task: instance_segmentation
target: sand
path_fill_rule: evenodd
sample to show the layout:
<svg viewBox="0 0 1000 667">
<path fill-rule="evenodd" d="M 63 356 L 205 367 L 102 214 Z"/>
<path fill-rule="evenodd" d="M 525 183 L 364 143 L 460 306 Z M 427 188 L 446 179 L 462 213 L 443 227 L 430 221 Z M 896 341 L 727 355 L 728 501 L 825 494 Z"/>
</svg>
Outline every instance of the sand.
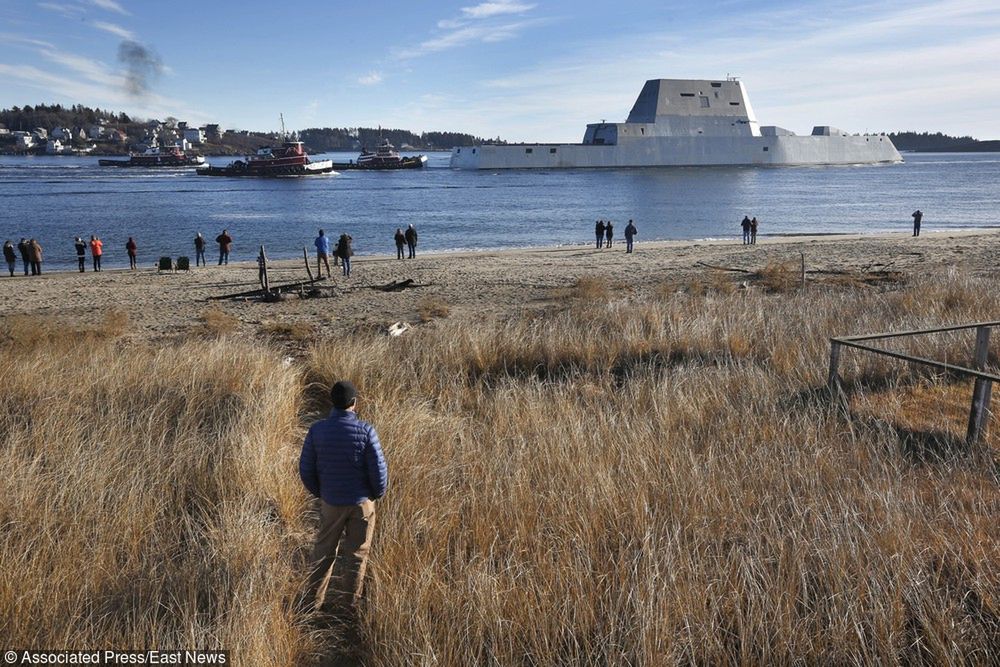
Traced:
<svg viewBox="0 0 1000 667">
<path fill-rule="evenodd" d="M 205 309 L 219 307 L 239 319 L 238 331 L 254 335 L 273 323 L 305 322 L 313 327 L 315 337 L 331 337 L 352 331 L 381 329 L 398 320 L 421 326 L 421 311 L 456 318 L 480 318 L 554 305 L 579 278 L 589 276 L 605 281 L 612 289 L 639 291 L 671 282 L 679 284 L 714 274 L 758 290 L 753 273 L 721 272 L 704 264 L 755 271 L 777 263 L 797 267 L 803 253 L 810 283 L 828 281 L 842 271 L 863 275 L 875 271 L 890 271 L 899 281 L 952 269 L 996 276 L 1000 231 L 925 232 L 918 239 L 907 234 L 834 236 L 760 237 L 756 246 L 743 246 L 740 240 L 637 242 L 634 254 L 626 254 L 624 243 L 616 240 L 614 248 L 599 250 L 589 245 L 490 252 L 419 254 L 415 260 L 398 260 L 393 256 L 354 257 L 352 278 L 342 278 L 339 267 L 319 291 L 330 298 L 291 299 L 280 303 L 264 303 L 256 299 L 213 301 L 209 298 L 257 288 L 257 263 L 243 262 L 173 273 L 158 273 L 155 269 L 109 270 L 101 273 L 49 272 L 37 278 L 0 276 L 1 315 L 24 314 L 54 316 L 75 324 L 97 323 L 113 308 L 128 312 L 132 337 L 163 341 L 186 335 L 199 326 Z M 306 279 L 302 260 L 274 262 L 270 272 L 272 285 Z M 370 287 L 410 278 L 423 286 L 389 294 Z M 873 281 L 871 288 L 891 288 L 891 283 Z"/>
</svg>

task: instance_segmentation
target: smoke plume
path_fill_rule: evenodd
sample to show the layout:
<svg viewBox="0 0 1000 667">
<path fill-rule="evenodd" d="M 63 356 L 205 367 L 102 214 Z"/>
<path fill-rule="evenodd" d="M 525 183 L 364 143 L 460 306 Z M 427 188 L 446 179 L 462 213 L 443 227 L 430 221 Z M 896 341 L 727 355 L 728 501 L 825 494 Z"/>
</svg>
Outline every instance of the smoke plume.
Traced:
<svg viewBox="0 0 1000 667">
<path fill-rule="evenodd" d="M 118 60 L 125 65 L 125 86 L 128 94 L 137 97 L 143 97 L 149 92 L 151 84 L 163 72 L 163 63 L 157 54 L 136 41 L 130 40 L 121 41 L 118 52 Z"/>
</svg>

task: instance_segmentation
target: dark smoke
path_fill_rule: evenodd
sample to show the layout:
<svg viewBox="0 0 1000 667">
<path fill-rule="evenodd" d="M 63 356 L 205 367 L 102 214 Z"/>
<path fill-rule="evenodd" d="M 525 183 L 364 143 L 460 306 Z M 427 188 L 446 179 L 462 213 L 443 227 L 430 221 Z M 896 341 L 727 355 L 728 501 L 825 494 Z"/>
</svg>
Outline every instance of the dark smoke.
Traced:
<svg viewBox="0 0 1000 667">
<path fill-rule="evenodd" d="M 139 43 L 131 40 L 125 40 L 120 44 L 118 52 L 118 60 L 126 66 L 125 81 L 126 90 L 131 96 L 142 97 L 148 93 L 152 82 L 159 77 L 163 70 L 163 65 L 158 55 Z"/>
</svg>

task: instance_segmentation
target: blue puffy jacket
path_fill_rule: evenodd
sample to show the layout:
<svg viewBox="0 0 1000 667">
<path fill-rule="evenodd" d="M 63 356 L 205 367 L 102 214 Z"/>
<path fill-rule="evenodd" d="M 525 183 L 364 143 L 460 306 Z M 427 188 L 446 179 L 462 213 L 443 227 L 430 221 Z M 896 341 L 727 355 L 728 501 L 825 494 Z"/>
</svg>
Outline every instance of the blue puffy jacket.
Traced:
<svg viewBox="0 0 1000 667">
<path fill-rule="evenodd" d="M 387 468 L 377 433 L 371 425 L 361 420 L 352 411 L 333 409 L 328 418 L 312 425 L 305 439 L 300 459 L 300 476 L 306 488 L 315 496 L 320 497 L 329 505 L 356 505 L 367 499 L 376 500 L 384 495 L 388 483 Z"/>
<path fill-rule="evenodd" d="M 329 255 L 330 251 L 330 241 L 328 236 L 323 235 L 317 237 L 314 242 L 318 253 Z"/>
</svg>

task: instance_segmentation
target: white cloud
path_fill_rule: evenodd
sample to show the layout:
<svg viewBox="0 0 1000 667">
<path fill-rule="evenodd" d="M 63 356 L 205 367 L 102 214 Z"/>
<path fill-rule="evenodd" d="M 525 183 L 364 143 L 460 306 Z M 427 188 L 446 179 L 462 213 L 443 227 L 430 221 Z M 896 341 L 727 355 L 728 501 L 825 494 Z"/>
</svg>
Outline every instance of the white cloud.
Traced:
<svg viewBox="0 0 1000 667">
<path fill-rule="evenodd" d="M 0 33 L 0 43 L 6 43 L 21 46 L 25 46 L 49 48 L 56 48 L 52 43 L 11 33 Z"/>
<path fill-rule="evenodd" d="M 358 78 L 357 82 L 362 85 L 368 86 L 375 85 L 382 82 L 383 76 L 381 72 L 376 71 L 372 71 Z"/>
<path fill-rule="evenodd" d="M 129 30 L 117 24 L 101 21 L 94 21 L 90 23 L 95 28 L 117 36 L 123 39 L 135 41 L 135 35 Z"/>
<path fill-rule="evenodd" d="M 515 0 L 496 0 L 482 3 L 471 7 L 463 7 L 461 10 L 465 17 L 477 19 L 486 18 L 499 15 L 522 13 L 532 9 L 537 5 L 518 2 Z"/>
<path fill-rule="evenodd" d="M 130 15 L 130 13 L 120 4 L 115 0 L 91 0 L 92 4 L 101 9 L 118 13 L 124 15 Z"/>
<path fill-rule="evenodd" d="M 83 6 L 68 3 L 46 2 L 39 2 L 37 6 L 42 9 L 60 14 L 67 18 L 76 18 L 85 12 Z"/>
</svg>

